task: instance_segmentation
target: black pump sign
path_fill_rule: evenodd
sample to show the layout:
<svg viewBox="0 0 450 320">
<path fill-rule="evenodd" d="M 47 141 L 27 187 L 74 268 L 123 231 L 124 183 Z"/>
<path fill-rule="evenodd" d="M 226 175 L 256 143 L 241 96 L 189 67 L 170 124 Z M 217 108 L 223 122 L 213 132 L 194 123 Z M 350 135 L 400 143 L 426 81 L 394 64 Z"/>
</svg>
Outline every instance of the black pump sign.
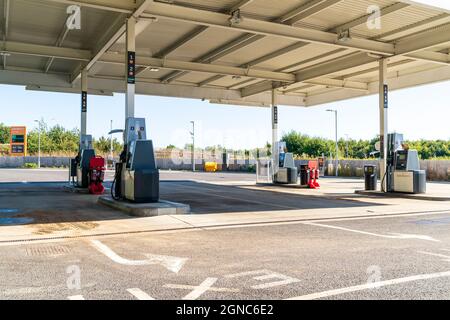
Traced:
<svg viewBox="0 0 450 320">
<path fill-rule="evenodd" d="M 127 76 L 127 80 L 128 84 L 135 84 L 135 52 L 129 51 L 128 54 L 128 59 Z"/>
<path fill-rule="evenodd" d="M 384 108 L 387 109 L 388 107 L 388 85 L 385 84 L 384 87 Z"/>
</svg>

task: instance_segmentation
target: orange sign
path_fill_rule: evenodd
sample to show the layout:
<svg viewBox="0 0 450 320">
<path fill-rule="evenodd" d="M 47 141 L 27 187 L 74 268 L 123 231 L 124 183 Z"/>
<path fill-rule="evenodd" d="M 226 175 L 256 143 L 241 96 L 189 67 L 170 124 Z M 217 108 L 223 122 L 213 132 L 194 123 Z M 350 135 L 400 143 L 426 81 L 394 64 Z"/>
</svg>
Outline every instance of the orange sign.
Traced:
<svg viewBox="0 0 450 320">
<path fill-rule="evenodd" d="M 22 126 L 18 126 L 14 127 L 10 127 L 10 155 L 13 156 L 26 156 L 27 154 L 27 138 L 26 127 Z"/>
</svg>

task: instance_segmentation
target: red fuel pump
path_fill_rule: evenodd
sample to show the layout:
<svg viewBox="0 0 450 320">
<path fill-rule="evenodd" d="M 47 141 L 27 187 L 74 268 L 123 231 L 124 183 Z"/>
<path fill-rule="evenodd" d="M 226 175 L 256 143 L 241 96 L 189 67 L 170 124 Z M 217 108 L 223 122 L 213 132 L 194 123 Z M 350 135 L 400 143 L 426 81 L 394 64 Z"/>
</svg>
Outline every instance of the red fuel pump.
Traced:
<svg viewBox="0 0 450 320">
<path fill-rule="evenodd" d="M 89 185 L 88 189 L 91 194 L 98 195 L 103 194 L 104 190 L 105 189 L 103 185 L 105 168 L 105 159 L 101 157 L 98 156 L 90 158 L 88 178 L 89 176 Z"/>
<path fill-rule="evenodd" d="M 318 161 L 309 161 L 308 165 L 310 172 L 310 179 L 308 184 L 309 188 L 313 189 L 317 189 L 320 188 L 320 185 L 317 180 L 319 179 L 319 172 Z"/>
</svg>

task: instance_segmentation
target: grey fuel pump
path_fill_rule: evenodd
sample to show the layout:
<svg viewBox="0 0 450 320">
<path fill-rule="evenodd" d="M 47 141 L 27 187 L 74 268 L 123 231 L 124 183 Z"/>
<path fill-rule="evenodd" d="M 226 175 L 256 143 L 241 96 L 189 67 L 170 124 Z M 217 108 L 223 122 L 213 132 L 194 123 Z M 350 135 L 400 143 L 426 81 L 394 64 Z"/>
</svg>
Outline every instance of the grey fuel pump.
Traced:
<svg viewBox="0 0 450 320">
<path fill-rule="evenodd" d="M 95 157 L 95 151 L 93 148 L 92 139 L 92 135 L 81 135 L 78 155 L 73 159 L 71 159 L 70 175 L 73 182 L 77 187 L 82 188 L 88 188 L 89 183 L 89 179 L 88 175 L 89 171 L 89 166 L 91 158 Z M 76 178 L 76 182 L 72 179 Z"/>
<path fill-rule="evenodd" d="M 139 203 L 159 202 L 159 172 L 156 165 L 152 140 L 146 140 L 146 130 L 145 119 L 141 118 L 127 118 L 124 134 L 124 149 L 120 156 L 120 162 L 116 163 L 116 172 L 114 182 L 111 191 L 113 198 L 117 200 L 126 200 Z"/>
<path fill-rule="evenodd" d="M 417 150 L 409 149 L 409 147 L 405 147 L 402 134 L 393 133 L 388 135 L 387 169 L 385 175 L 382 179 L 386 179 L 387 192 L 418 193 L 426 193 L 426 171 L 420 169 L 419 159 Z"/>
</svg>

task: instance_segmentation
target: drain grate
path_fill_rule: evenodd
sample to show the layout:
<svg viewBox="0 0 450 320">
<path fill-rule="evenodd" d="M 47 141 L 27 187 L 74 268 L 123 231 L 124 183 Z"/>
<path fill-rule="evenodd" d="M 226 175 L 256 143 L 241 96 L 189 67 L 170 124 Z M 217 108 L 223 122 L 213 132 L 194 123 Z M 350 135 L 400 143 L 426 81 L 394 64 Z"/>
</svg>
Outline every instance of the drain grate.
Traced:
<svg viewBox="0 0 450 320">
<path fill-rule="evenodd" d="M 35 247 L 27 248 L 25 253 L 29 256 L 56 256 L 68 254 L 71 250 L 67 247 L 63 246 L 47 246 L 43 247 Z"/>
</svg>

